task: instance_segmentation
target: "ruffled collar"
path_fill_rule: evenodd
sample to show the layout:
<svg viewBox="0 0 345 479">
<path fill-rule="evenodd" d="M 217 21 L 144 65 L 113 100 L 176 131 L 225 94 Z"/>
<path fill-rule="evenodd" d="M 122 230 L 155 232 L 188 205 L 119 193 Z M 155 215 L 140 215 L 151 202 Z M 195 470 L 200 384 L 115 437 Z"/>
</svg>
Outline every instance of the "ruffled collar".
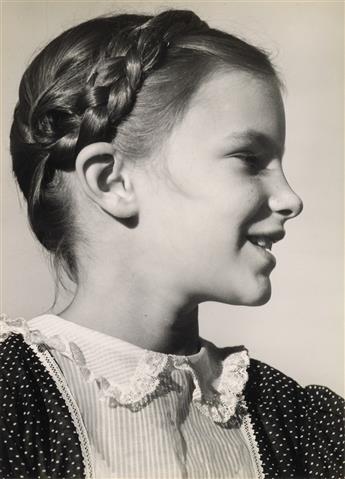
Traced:
<svg viewBox="0 0 345 479">
<path fill-rule="evenodd" d="M 213 343 L 200 338 L 201 347 L 198 353 L 188 356 L 165 354 L 147 350 L 121 340 L 73 323 L 51 314 L 45 314 L 28 322 L 21 318 L 11 320 L 4 316 L 0 317 L 0 340 L 5 338 L 11 333 L 22 334 L 27 343 L 59 353 L 73 361 L 86 381 L 97 385 L 101 398 L 109 402 L 110 407 L 125 407 L 136 412 L 148 404 L 155 398 L 179 387 L 172 379 L 174 370 L 182 371 L 193 380 L 192 401 L 201 413 L 211 418 L 214 422 L 222 424 L 238 423 L 246 412 L 243 391 L 248 378 L 247 368 L 249 364 L 248 350 L 242 346 L 237 347 L 217 348 Z M 117 367 L 114 374 L 114 364 L 121 365 L 121 368 Z"/>
</svg>

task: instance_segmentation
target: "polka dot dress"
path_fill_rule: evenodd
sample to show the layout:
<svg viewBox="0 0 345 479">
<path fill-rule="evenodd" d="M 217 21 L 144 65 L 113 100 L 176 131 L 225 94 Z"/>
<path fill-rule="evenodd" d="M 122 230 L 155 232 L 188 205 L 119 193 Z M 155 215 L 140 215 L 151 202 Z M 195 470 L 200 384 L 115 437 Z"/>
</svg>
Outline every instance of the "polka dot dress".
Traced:
<svg viewBox="0 0 345 479">
<path fill-rule="evenodd" d="M 328 388 L 314 385 L 303 388 L 293 380 L 277 370 L 252 358 L 249 370 L 249 381 L 245 391 L 248 408 L 251 415 L 255 433 L 259 448 L 266 478 L 313 478 L 343 479 L 345 475 L 344 462 L 344 400 Z"/>
<path fill-rule="evenodd" d="M 68 479 L 85 477 L 80 442 L 67 406 L 52 378 L 34 352 L 24 341 L 21 335 L 12 335 L 0 345 L 0 395 L 1 399 L 0 428 L 0 478 L 37 478 L 46 479 L 61 478 Z"/>
<path fill-rule="evenodd" d="M 86 466 L 88 459 L 82 457 L 81 435 L 77 431 L 70 410 L 54 379 L 32 348 L 27 345 L 21 335 L 12 334 L 0 344 L 0 477 L 6 479 L 31 478 L 50 479 L 61 478 L 68 479 L 89 477 Z M 245 397 L 261 459 L 265 479 L 284 478 L 315 479 L 319 478 L 340 479 L 345 478 L 344 463 L 344 400 L 327 388 L 319 386 L 310 386 L 303 388 L 290 378 L 273 368 L 256 360 L 251 359 Z"/>
</svg>

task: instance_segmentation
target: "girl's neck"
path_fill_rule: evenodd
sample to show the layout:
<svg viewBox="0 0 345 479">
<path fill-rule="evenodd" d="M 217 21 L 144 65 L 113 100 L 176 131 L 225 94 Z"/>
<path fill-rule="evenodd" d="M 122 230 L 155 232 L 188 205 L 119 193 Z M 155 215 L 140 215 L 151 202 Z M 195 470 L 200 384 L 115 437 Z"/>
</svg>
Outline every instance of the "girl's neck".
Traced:
<svg viewBox="0 0 345 479">
<path fill-rule="evenodd" d="M 108 283 L 103 278 L 79 288 L 71 304 L 58 315 L 63 318 L 84 326 L 118 338 L 146 349 L 169 354 L 189 355 L 198 352 L 199 346 L 198 309 L 197 304 L 187 306 L 177 294 L 173 295 L 171 288 L 148 281 L 136 285 L 133 277 L 130 282 L 121 277 L 121 281 Z M 109 289 L 109 284 L 116 285 Z"/>
</svg>

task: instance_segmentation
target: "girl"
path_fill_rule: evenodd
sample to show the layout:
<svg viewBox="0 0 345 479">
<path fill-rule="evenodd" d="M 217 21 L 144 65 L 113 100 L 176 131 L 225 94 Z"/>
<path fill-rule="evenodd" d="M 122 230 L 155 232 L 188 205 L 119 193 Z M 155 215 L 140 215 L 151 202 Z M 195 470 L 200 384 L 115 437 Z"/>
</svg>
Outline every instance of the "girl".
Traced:
<svg viewBox="0 0 345 479">
<path fill-rule="evenodd" d="M 271 246 L 285 236 L 285 223 L 302 212 L 302 201 L 288 185 L 281 166 L 286 132 L 280 79 L 266 54 L 236 37 L 211 28 L 191 12 L 175 10 L 152 16 L 118 14 L 88 21 L 62 33 L 39 53 L 23 75 L 11 132 L 11 150 L 14 173 L 27 202 L 31 227 L 41 244 L 54 255 L 55 262 L 77 285 L 72 303 L 58 315 L 46 314 L 28 321 L 3 318 L 1 351 L 1 472 L 3 477 L 76 478 L 232 478 L 343 477 L 342 400 L 332 390 L 317 386 L 303 388 L 276 369 L 250 358 L 244 346 L 219 348 L 198 335 L 198 304 L 209 301 L 252 306 L 266 303 L 271 295 L 270 275 L 276 263 Z"/>
</svg>

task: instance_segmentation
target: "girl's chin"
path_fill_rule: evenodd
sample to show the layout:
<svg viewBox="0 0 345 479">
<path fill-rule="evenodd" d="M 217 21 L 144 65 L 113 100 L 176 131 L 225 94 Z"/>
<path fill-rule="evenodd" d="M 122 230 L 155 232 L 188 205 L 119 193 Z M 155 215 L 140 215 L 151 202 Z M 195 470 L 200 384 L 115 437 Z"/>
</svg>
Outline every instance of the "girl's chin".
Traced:
<svg viewBox="0 0 345 479">
<path fill-rule="evenodd" d="M 261 306 L 265 304 L 270 300 L 271 296 L 271 286 L 270 284 L 265 288 L 260 290 L 252 291 L 247 290 L 245 295 L 243 294 L 232 295 L 225 294 L 221 296 L 217 295 L 206 298 L 199 302 L 211 301 L 218 302 L 231 305 L 244 306 Z"/>
<path fill-rule="evenodd" d="M 271 293 L 264 295 L 252 301 L 247 304 L 249 306 L 261 306 L 265 304 L 269 301 L 271 297 Z"/>
<path fill-rule="evenodd" d="M 248 294 L 247 298 L 243 298 L 246 300 L 241 304 L 245 305 L 250 306 L 260 306 L 265 304 L 270 300 L 272 292 L 270 280 L 267 277 L 266 281 L 253 291 L 252 295 Z"/>
<path fill-rule="evenodd" d="M 229 304 L 234 304 L 244 306 L 260 306 L 266 304 L 270 300 L 272 292 L 271 285 L 270 281 L 268 277 L 259 283 L 261 284 L 255 284 L 252 288 L 248 287 L 245 292 L 239 294 L 235 301 L 230 301 Z"/>
<path fill-rule="evenodd" d="M 244 278 L 240 285 L 236 285 L 235 291 L 231 285 L 233 283 L 231 280 L 218 282 L 216 286 L 212 285 L 214 290 L 203 295 L 196 295 L 198 303 L 212 301 L 231 305 L 248 306 L 260 306 L 265 304 L 270 300 L 272 291 L 270 279 L 268 275 L 260 275 L 255 276 L 251 275 Z"/>
</svg>

